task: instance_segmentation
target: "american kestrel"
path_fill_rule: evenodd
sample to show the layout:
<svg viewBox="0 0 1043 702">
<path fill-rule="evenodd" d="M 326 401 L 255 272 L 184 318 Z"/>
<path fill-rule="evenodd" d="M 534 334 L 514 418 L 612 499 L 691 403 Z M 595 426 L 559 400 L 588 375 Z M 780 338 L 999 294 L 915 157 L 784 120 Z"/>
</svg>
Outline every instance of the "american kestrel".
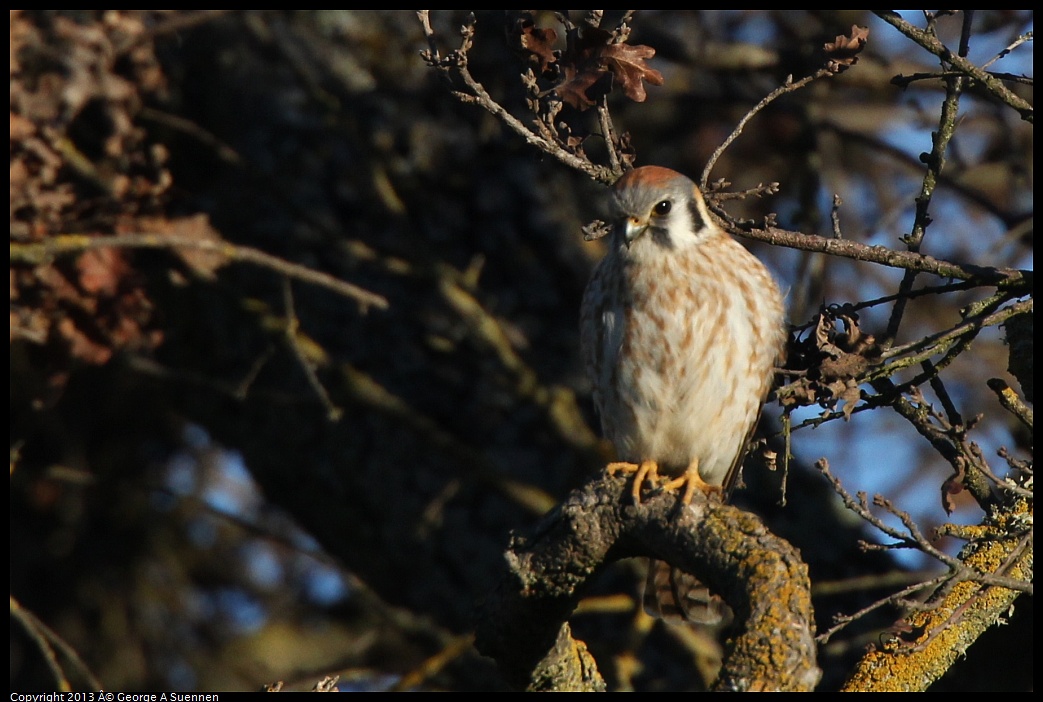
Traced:
<svg viewBox="0 0 1043 702">
<path fill-rule="evenodd" d="M 669 169 L 647 165 L 629 172 L 619 179 L 612 190 L 612 227 L 608 253 L 595 270 L 584 294 L 581 316 L 581 345 L 604 435 L 614 444 L 619 462 L 609 468 L 634 472 L 633 496 L 639 502 L 642 484 L 650 481 L 667 490 L 678 491 L 687 505 L 696 489 L 728 496 L 773 380 L 774 367 L 786 341 L 783 300 L 777 284 L 762 263 L 714 222 L 698 188 L 689 178 Z M 651 567 L 649 584 L 673 591 L 682 617 L 713 622 L 720 614 L 704 611 L 706 592 L 676 592 L 676 584 L 663 584 L 662 566 Z"/>
</svg>

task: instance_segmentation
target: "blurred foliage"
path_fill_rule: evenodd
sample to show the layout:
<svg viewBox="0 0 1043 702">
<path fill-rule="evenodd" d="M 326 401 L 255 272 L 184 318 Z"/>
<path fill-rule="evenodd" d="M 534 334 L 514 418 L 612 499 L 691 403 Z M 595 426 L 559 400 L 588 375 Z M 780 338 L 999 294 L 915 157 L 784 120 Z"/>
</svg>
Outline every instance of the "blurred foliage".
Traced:
<svg viewBox="0 0 1043 702">
<path fill-rule="evenodd" d="M 456 101 L 418 53 L 427 46 L 415 14 L 402 11 L 11 11 L 11 246 L 71 235 L 159 234 L 252 247 L 353 283 L 388 300 L 384 310 L 258 267 L 172 250 L 99 249 L 11 266 L 11 595 L 73 648 L 105 689 L 255 689 L 276 679 L 305 690 L 327 674 L 340 674 L 342 688 L 496 689 L 503 686 L 492 664 L 467 645 L 474 605 L 492 586 L 510 530 L 525 528 L 611 457 L 599 435 L 578 353 L 578 301 L 601 244 L 582 242 L 581 227 L 596 216 L 601 187 L 527 146 L 485 111 Z M 636 14 L 631 43 L 653 47 L 663 86 L 648 84 L 645 103 L 609 97 L 617 129 L 629 132 L 637 165 L 657 163 L 695 176 L 745 112 L 789 76 L 804 77 L 821 66 L 822 47 L 857 24 L 871 29 L 858 66 L 777 101 L 750 123 L 713 170 L 739 190 L 778 180 L 779 195 L 727 205 L 734 216 L 759 219 L 774 211 L 785 228 L 832 236 L 833 193 L 844 238 L 895 247 L 908 230 L 943 92 L 938 79 L 894 87 L 892 76 L 938 70 L 936 60 L 863 11 L 649 11 Z M 982 92 L 969 90 L 961 106 L 961 125 L 940 182 L 923 251 L 939 258 L 1013 268 L 1032 267 L 1032 126 Z M 624 562 L 606 569 L 575 625 L 614 689 L 698 688 L 701 645 L 638 612 L 639 565 Z M 750 462 L 740 499 L 801 550 L 815 583 L 901 572 L 890 557 L 858 548 L 864 529 L 813 471 L 793 465 L 784 508 L 779 506 L 778 476 Z M 790 321 L 805 325 L 824 303 L 857 302 L 895 293 L 897 270 L 755 243 L 789 292 Z M 870 445 L 897 494 L 938 488 L 953 471 L 914 431 L 857 415 L 826 430 L 835 474 Z M 1024 451 L 1032 441 L 984 385 L 987 377 L 1009 377 L 1001 334 L 985 333 L 944 372 L 950 393 L 990 447 Z M 1011 627 L 996 630 L 939 684 L 964 689 L 1028 689 L 1031 675 L 1031 608 L 1020 603 Z M 505 46 L 502 14 L 480 12 L 469 67 L 494 98 L 518 116 L 527 110 L 520 59 Z M 984 293 L 973 289 L 911 300 L 898 340 L 900 344 L 948 328 Z M 896 616 L 889 610 L 852 626 L 820 651 L 824 688 L 838 687 L 861 652 Z M 980 65 L 1032 28 L 1031 11 L 982 11 L 975 20 L 971 59 Z M 56 689 L 38 643 L 12 620 L 11 690 Z M 880 591 L 854 589 L 815 598 L 820 626 L 879 597 Z M 433 13 L 438 37 L 454 42 L 463 14 Z M 862 311 L 860 328 L 883 333 L 887 304 Z M 913 512 L 925 528 L 946 518 L 933 500 Z M 962 21 L 952 16 L 937 23 L 955 47 Z M 89 687 L 86 674 L 65 666 L 73 688 Z M 1031 101 L 1031 82 L 1010 86 Z"/>
</svg>

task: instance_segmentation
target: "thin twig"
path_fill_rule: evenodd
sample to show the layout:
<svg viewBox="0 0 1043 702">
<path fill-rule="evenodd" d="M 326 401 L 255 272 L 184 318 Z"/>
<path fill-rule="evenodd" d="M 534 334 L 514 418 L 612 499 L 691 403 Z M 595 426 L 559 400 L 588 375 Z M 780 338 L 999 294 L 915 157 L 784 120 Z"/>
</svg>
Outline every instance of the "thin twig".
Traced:
<svg viewBox="0 0 1043 702">
<path fill-rule="evenodd" d="M 58 660 L 55 649 L 71 663 L 82 682 L 88 684 L 94 690 L 101 690 L 102 686 L 75 649 L 71 646 L 56 632 L 23 606 L 14 596 L 10 594 L 10 615 L 21 624 L 26 633 L 37 645 L 55 679 L 55 687 L 62 692 L 69 692 L 73 689 Z"/>
<path fill-rule="evenodd" d="M 327 419 L 331 422 L 338 422 L 343 415 L 343 409 L 334 404 L 325 388 L 316 374 L 314 361 L 308 355 L 302 347 L 300 336 L 300 323 L 295 310 L 291 283 L 289 279 L 283 278 L 283 292 L 284 310 L 286 322 L 284 336 L 287 343 L 298 362 L 312 388 L 326 409 Z"/>
<path fill-rule="evenodd" d="M 843 235 L 840 223 L 839 210 L 843 203 L 841 197 L 835 193 L 833 199 L 833 203 L 831 209 L 831 219 L 833 235 L 833 238 L 838 239 L 842 239 Z"/>
<path fill-rule="evenodd" d="M 897 542 L 889 545 L 865 545 L 875 550 L 899 548 L 916 548 L 947 566 L 948 572 L 910 586 L 877 601 L 850 615 L 836 617 L 834 626 L 819 635 L 816 641 L 823 643 L 850 623 L 885 605 L 914 606 L 919 609 L 931 609 L 960 582 L 972 581 L 981 585 L 1002 587 L 1019 592 L 1032 592 L 1032 583 L 998 574 L 1005 572 L 1017 562 L 1028 547 L 1025 537 L 1021 537 L 1018 544 L 1007 556 L 1004 562 L 992 573 L 985 573 L 969 566 L 960 559 L 948 555 L 934 547 L 922 533 L 913 518 L 880 495 L 874 497 L 873 504 L 884 509 L 901 521 L 904 531 L 891 527 L 871 512 L 866 494 L 859 492 L 857 499 L 845 490 L 838 479 L 830 471 L 828 461 L 824 457 L 814 464 L 828 481 L 848 509 Z M 934 604 L 921 605 L 907 600 L 910 595 L 928 588 L 937 588 L 932 599 Z"/>
<path fill-rule="evenodd" d="M 535 132 L 526 126 L 492 98 L 481 83 L 473 77 L 468 68 L 468 54 L 473 42 L 475 21 L 473 14 L 461 29 L 461 45 L 443 58 L 437 51 L 435 35 L 430 24 L 429 11 L 420 9 L 417 13 L 430 49 L 421 52 L 421 56 L 431 66 L 439 70 L 448 78 L 454 73 L 460 77 L 469 92 L 451 89 L 451 94 L 464 103 L 477 104 L 494 116 L 528 143 L 570 167 L 586 174 L 595 180 L 607 185 L 613 184 L 620 174 L 609 168 L 599 166 L 566 150 L 559 145 Z"/>
<path fill-rule="evenodd" d="M 603 95 L 597 109 L 598 117 L 606 147 L 608 151 L 610 166 L 614 172 L 622 173 L 622 166 L 619 155 L 617 151 L 617 142 L 608 106 L 607 95 Z"/>
<path fill-rule="evenodd" d="M 899 606 L 911 596 L 918 592 L 931 588 L 936 587 L 942 583 L 949 577 L 948 573 L 911 585 L 887 596 L 879 599 L 857 611 L 848 615 L 836 615 L 833 620 L 835 625 L 816 636 L 816 642 L 821 645 L 827 643 L 832 636 L 856 621 L 876 610 L 888 605 Z"/>
<path fill-rule="evenodd" d="M 1013 42 L 982 66 L 983 71 L 997 61 L 1003 58 L 1009 54 L 1016 48 L 1022 44 L 1033 40 L 1033 32 L 1031 31 L 1021 35 Z"/>
<path fill-rule="evenodd" d="M 999 325 L 1015 315 L 1033 311 L 1034 300 L 1029 298 L 985 315 L 971 317 L 949 329 L 917 340 L 908 344 L 890 348 L 881 355 L 883 360 L 895 358 L 917 350 L 926 349 L 930 352 L 928 356 L 938 353 L 934 349 L 949 341 L 972 332 L 977 332 L 986 327 Z M 919 362 L 923 359 L 918 356 L 914 362 Z"/>
<path fill-rule="evenodd" d="M 755 115 L 780 96 L 796 91 L 813 81 L 826 76 L 835 75 L 836 71 L 828 68 L 821 68 L 813 74 L 794 82 L 792 76 L 788 76 L 784 84 L 771 92 L 749 111 L 742 118 L 732 132 L 713 153 L 707 163 L 700 177 L 700 187 L 706 189 L 711 171 L 723 153 L 742 132 L 747 124 Z"/>
<path fill-rule="evenodd" d="M 745 190 L 739 191 L 720 192 L 717 188 L 726 187 L 731 184 L 722 179 L 710 185 L 710 190 L 707 194 L 708 199 L 716 203 L 734 200 L 745 199 L 752 196 L 756 197 L 760 197 L 777 194 L 780 189 L 780 182 L 760 183 L 754 187 Z"/>
<path fill-rule="evenodd" d="M 919 29 L 906 21 L 897 12 L 886 10 L 872 11 L 881 19 L 894 27 L 900 32 L 922 47 L 953 67 L 982 84 L 988 92 L 1005 104 L 1018 112 L 1025 121 L 1033 123 L 1033 106 L 1010 90 L 999 80 L 965 58 L 955 55 L 933 34 Z"/>
<path fill-rule="evenodd" d="M 945 98 L 942 104 L 938 130 L 934 132 L 932 150 L 926 159 L 926 167 L 919 195 L 915 199 L 916 205 L 913 226 L 910 234 L 904 240 L 910 252 L 919 253 L 927 228 L 931 222 L 929 208 L 940 175 L 943 170 L 948 145 L 956 130 L 956 121 L 963 82 L 962 76 L 947 80 Z M 907 302 L 905 295 L 913 287 L 917 272 L 908 269 L 899 285 L 898 296 L 892 311 L 882 343 L 889 346 L 897 337 Z"/>
<path fill-rule="evenodd" d="M 908 298 L 916 298 L 929 295 L 944 294 L 957 291 L 971 290 L 981 286 L 980 284 L 970 281 L 936 286 L 927 286 L 915 289 L 906 294 Z M 857 311 L 894 301 L 898 297 L 897 293 L 855 303 L 834 303 L 829 306 L 834 309 L 841 314 L 850 314 Z M 802 332 L 814 327 L 818 324 L 818 316 L 800 325 L 790 325 L 791 332 Z"/>
</svg>

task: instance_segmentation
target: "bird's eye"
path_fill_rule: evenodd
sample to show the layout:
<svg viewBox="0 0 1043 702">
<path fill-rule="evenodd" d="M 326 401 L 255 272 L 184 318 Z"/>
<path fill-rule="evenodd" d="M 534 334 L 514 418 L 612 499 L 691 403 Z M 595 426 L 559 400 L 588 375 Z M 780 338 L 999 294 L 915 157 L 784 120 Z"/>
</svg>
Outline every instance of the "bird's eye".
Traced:
<svg viewBox="0 0 1043 702">
<path fill-rule="evenodd" d="M 671 201 L 668 200 L 664 200 L 659 202 L 654 206 L 653 210 L 654 214 L 659 216 L 663 216 L 667 214 L 671 211 L 672 205 Z"/>
</svg>

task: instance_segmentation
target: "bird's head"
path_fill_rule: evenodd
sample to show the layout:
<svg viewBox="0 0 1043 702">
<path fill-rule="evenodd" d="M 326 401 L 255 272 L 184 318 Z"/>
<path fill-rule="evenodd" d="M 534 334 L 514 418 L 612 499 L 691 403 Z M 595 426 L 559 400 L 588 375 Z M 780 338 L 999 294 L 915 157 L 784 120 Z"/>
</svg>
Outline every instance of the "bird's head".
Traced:
<svg viewBox="0 0 1043 702">
<path fill-rule="evenodd" d="M 652 246 L 675 249 L 698 243 L 719 230 L 708 213 L 702 194 L 692 180 L 673 170 L 655 166 L 645 166 L 628 172 L 617 181 L 613 188 L 612 209 L 612 222 L 617 241 L 630 249 L 636 246 Z"/>
</svg>

